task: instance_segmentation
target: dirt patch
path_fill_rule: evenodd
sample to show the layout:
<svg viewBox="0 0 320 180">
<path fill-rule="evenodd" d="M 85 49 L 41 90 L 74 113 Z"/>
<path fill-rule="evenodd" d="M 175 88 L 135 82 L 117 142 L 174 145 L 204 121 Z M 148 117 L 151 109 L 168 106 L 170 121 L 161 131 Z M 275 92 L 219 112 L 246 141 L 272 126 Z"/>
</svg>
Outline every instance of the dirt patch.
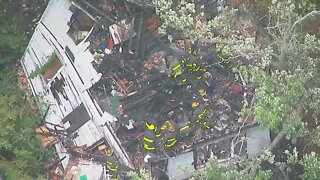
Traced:
<svg viewBox="0 0 320 180">
<path fill-rule="evenodd" d="M 21 89 L 25 94 L 25 99 L 29 102 L 31 107 L 30 112 L 32 112 L 36 117 L 40 117 L 40 113 L 39 112 L 38 107 L 35 101 L 34 102 L 32 91 L 29 85 L 29 82 L 23 69 L 22 66 L 18 66 L 17 71 L 17 77 L 19 86 Z"/>
<path fill-rule="evenodd" d="M 43 76 L 43 77 L 47 82 L 51 80 L 58 71 L 62 66 L 62 64 L 56 55 L 53 60 L 51 61 L 53 61 L 50 67 L 46 70 L 42 76 Z"/>
</svg>

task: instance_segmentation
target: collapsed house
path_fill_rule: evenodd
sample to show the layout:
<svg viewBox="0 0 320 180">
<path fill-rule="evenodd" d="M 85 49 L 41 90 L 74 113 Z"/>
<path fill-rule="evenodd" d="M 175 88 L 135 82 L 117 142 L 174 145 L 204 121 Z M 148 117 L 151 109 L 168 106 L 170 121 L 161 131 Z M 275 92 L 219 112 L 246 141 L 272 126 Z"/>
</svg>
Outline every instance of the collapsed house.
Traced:
<svg viewBox="0 0 320 180">
<path fill-rule="evenodd" d="M 97 0 L 93 1 L 77 0 L 51 0 L 48 5 L 30 41 L 26 51 L 21 61 L 40 110 L 44 117 L 46 124 L 36 129 L 36 133 L 41 139 L 45 147 L 55 146 L 59 158 L 54 164 L 47 167 L 48 171 L 53 172 L 54 177 L 68 179 L 106 179 L 106 166 L 108 150 L 112 149 L 120 162 L 121 174 L 147 167 L 156 179 L 167 178 L 183 179 L 189 176 L 180 167 L 185 166 L 187 171 L 202 168 L 213 154 L 218 156 L 222 160 L 227 160 L 235 154 L 251 157 L 264 146 L 269 143 L 270 139 L 259 140 L 261 145 L 256 147 L 252 144 L 253 140 L 242 141 L 230 148 L 230 143 L 244 134 L 248 137 L 260 132 L 253 124 L 241 130 L 240 126 L 251 122 L 239 122 L 238 111 L 242 108 L 243 95 L 243 87 L 233 78 L 233 74 L 228 67 L 217 55 L 214 44 L 193 43 L 189 40 L 178 38 L 169 44 L 157 31 L 160 21 L 152 8 L 141 6 L 135 1 L 129 1 Z M 208 129 L 201 126 L 196 126 L 192 134 L 180 139 L 172 148 L 163 149 L 159 141 L 159 148 L 152 152 L 148 152 L 144 147 L 145 120 L 156 113 L 165 116 L 170 114 L 185 116 L 192 111 L 186 107 L 192 103 L 195 89 L 191 88 L 192 83 L 180 84 L 168 76 L 167 72 L 170 66 L 170 61 L 180 60 L 184 58 L 193 59 L 210 74 L 206 78 L 206 100 L 207 108 L 217 113 L 215 125 Z M 262 131 L 266 135 L 262 139 L 269 136 L 267 131 Z M 119 177 L 125 179 L 125 174 Z M 179 123 L 174 121 L 173 126 Z"/>
</svg>

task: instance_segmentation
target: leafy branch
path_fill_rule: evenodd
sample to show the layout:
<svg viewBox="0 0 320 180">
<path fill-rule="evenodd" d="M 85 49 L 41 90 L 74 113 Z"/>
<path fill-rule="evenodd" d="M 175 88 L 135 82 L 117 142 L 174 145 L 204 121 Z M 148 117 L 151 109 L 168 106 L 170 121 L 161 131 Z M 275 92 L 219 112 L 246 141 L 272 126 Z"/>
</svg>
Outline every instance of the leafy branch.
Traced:
<svg viewBox="0 0 320 180">
<path fill-rule="evenodd" d="M 54 65 L 54 60 L 55 62 L 56 57 L 55 53 L 53 53 L 47 57 L 48 59 L 48 61 L 42 66 L 41 67 L 37 66 L 35 70 L 31 73 L 30 74 L 30 78 L 34 79 L 35 78 L 39 75 L 41 75 L 45 73 L 48 69 Z"/>
</svg>

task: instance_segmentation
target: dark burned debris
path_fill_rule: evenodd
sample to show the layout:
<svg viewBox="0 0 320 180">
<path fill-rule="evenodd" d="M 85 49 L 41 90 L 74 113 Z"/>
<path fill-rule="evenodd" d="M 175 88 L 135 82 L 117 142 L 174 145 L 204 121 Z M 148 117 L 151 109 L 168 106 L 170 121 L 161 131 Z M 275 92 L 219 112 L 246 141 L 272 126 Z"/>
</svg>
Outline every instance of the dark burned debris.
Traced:
<svg viewBox="0 0 320 180">
<path fill-rule="evenodd" d="M 223 136 L 237 130 L 240 126 L 238 122 L 238 112 L 242 106 L 242 95 L 244 88 L 234 78 L 229 66 L 232 62 L 216 52 L 214 44 L 200 42 L 192 43 L 181 34 L 170 43 L 156 31 L 160 25 L 160 21 L 152 8 L 134 2 L 122 0 L 97 0 L 93 1 L 73 0 L 74 7 L 73 11 L 82 11 L 75 14 L 74 28 L 70 34 L 77 41 L 82 38 L 83 33 L 89 33 L 89 28 L 85 28 L 90 21 L 80 18 L 84 13 L 93 20 L 94 26 L 86 40 L 90 45 L 90 50 L 96 58 L 92 63 L 98 72 L 102 74 L 102 78 L 89 90 L 102 109 L 117 117 L 117 121 L 113 123 L 113 127 L 122 144 L 131 158 L 135 168 L 152 165 L 165 170 L 166 159 L 191 150 L 196 153 L 195 167 L 199 166 L 206 162 L 211 153 L 219 150 L 212 145 L 196 146 L 197 142 Z M 73 149 L 74 153 L 81 157 L 82 148 L 77 150 Z M 103 161 L 106 154 L 96 155 Z M 154 139 L 148 139 L 148 134 L 154 135 Z M 103 149 L 108 150 L 107 144 Z M 195 112 L 201 107 L 201 111 Z"/>
</svg>

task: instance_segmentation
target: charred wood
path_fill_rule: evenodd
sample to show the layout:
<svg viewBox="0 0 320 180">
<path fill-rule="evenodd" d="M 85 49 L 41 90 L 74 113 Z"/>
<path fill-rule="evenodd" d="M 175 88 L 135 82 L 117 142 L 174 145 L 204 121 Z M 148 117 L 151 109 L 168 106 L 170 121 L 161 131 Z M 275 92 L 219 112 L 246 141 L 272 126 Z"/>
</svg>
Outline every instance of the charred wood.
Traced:
<svg viewBox="0 0 320 180">
<path fill-rule="evenodd" d="M 141 11 L 139 22 L 139 27 L 138 31 L 137 36 L 135 47 L 135 59 L 137 59 L 139 54 L 139 50 L 140 50 L 139 46 L 141 34 L 142 25 L 143 21 L 143 14 Z"/>
<path fill-rule="evenodd" d="M 132 41 L 133 37 L 130 37 L 129 41 L 129 45 L 128 52 L 131 53 L 133 52 L 131 50 L 132 46 Z M 132 26 L 134 26 L 135 18 L 136 17 L 133 17 L 131 22 Z M 131 32 L 129 33 L 134 33 L 132 32 Z M 133 30 L 132 29 L 132 31 L 133 31 Z"/>
<path fill-rule="evenodd" d="M 44 165 L 45 172 L 49 172 L 57 166 L 59 165 L 59 163 L 63 161 L 66 157 L 67 156 L 62 157 L 64 158 L 58 159 L 48 164 Z"/>
<path fill-rule="evenodd" d="M 151 91 L 144 92 L 144 94 L 139 94 L 141 95 L 140 97 L 138 96 L 135 100 L 134 102 L 126 103 L 128 104 L 123 104 L 124 108 L 125 112 L 126 111 L 130 110 L 136 107 L 137 106 L 148 103 L 149 102 L 151 97 L 155 96 L 157 93 L 157 91 L 153 90 L 149 90 Z"/>
</svg>

